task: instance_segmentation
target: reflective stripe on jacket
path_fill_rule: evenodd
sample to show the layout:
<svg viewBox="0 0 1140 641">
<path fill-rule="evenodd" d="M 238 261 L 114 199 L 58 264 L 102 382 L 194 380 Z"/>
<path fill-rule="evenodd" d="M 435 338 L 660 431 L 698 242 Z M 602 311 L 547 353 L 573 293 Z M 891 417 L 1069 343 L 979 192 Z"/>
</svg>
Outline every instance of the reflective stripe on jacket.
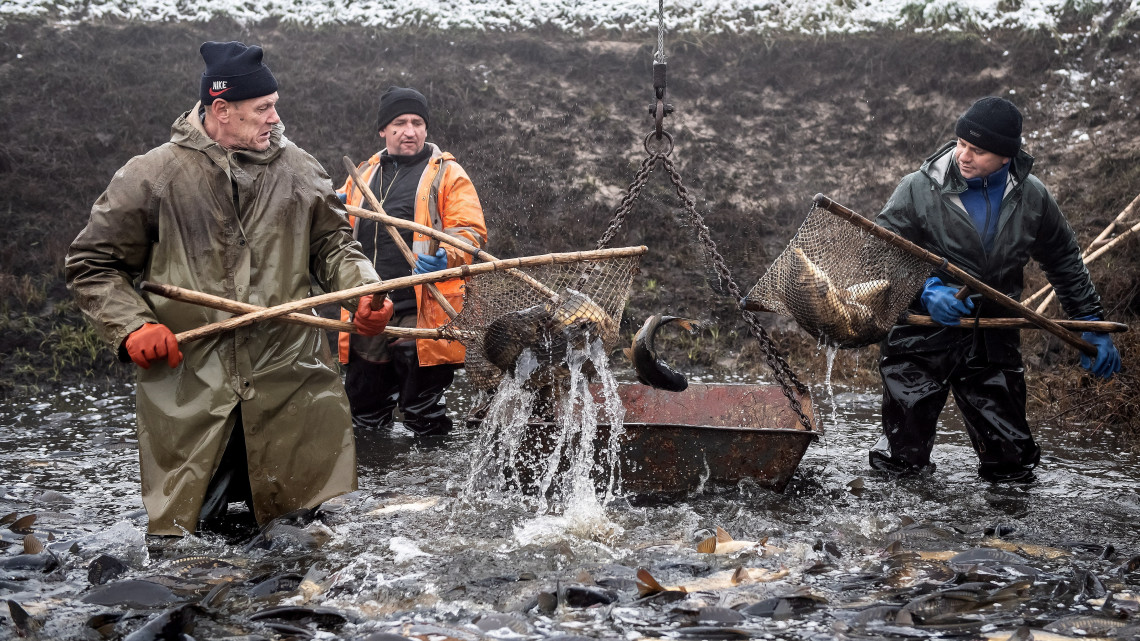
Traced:
<svg viewBox="0 0 1140 641">
<path fill-rule="evenodd" d="M 414 218 L 415 222 L 457 237 L 482 250 L 487 241 L 487 232 L 482 209 L 476 192 L 469 176 L 450 153 L 441 151 L 435 144 L 427 143 L 433 153 L 418 183 Z M 456 340 L 417 340 L 417 353 L 420 365 L 461 364 L 466 356 L 464 346 Z M 416 286 L 417 328 L 439 328 L 450 320 L 446 313 L 432 297 L 424 292 L 423 286 Z M 462 309 L 465 281 L 460 278 L 437 283 L 438 289 L 457 312 Z M 449 268 L 472 263 L 473 256 L 441 242 L 447 254 Z M 347 194 L 348 205 L 362 206 L 364 197 L 350 176 L 337 192 Z M 363 182 L 369 185 L 380 164 L 379 152 L 358 167 Z M 414 231 L 412 252 L 428 254 L 430 238 Z M 340 362 L 347 363 L 349 356 L 349 333 L 340 333 L 338 341 Z M 342 310 L 341 319 L 350 320 L 350 314 Z M 349 216 L 349 223 L 355 225 L 355 217 Z"/>
</svg>

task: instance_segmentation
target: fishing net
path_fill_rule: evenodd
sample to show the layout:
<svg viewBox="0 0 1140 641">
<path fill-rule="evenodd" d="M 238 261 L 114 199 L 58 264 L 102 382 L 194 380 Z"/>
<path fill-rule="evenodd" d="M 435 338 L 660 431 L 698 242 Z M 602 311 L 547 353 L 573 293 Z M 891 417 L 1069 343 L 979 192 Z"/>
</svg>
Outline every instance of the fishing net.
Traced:
<svg viewBox="0 0 1140 641">
<path fill-rule="evenodd" d="M 790 316 L 803 329 L 822 343 L 840 348 L 860 348 L 882 340 L 930 275 L 932 267 L 923 260 L 814 204 L 805 220 L 788 245 L 745 298 L 746 307 Z"/>
<path fill-rule="evenodd" d="M 601 340 L 607 354 L 616 346 L 620 321 L 641 256 L 630 256 L 536 266 L 510 271 L 489 272 L 471 277 L 467 282 L 463 310 L 443 329 L 465 344 L 466 350 L 465 367 L 469 381 L 479 390 L 494 390 L 505 372 L 523 368 L 530 384 L 536 387 L 556 385 L 569 379 L 569 365 L 566 360 L 568 346 L 583 350 L 593 339 Z"/>
</svg>

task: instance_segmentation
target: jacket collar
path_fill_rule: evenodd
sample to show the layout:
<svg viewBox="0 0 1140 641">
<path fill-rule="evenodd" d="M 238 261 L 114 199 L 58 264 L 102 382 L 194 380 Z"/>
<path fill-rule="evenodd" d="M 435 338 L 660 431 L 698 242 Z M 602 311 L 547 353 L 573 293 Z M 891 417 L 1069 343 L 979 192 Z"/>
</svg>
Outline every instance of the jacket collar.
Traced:
<svg viewBox="0 0 1140 641">
<path fill-rule="evenodd" d="M 967 189 L 966 179 L 962 175 L 954 159 L 953 151 L 957 142 L 953 140 L 946 143 L 925 160 L 920 169 L 927 176 L 939 187 L 944 191 L 959 193 Z M 1030 174 L 1034 160 L 1035 159 L 1022 148 L 1009 164 L 1009 172 L 1011 187 L 1021 184 Z"/>
</svg>

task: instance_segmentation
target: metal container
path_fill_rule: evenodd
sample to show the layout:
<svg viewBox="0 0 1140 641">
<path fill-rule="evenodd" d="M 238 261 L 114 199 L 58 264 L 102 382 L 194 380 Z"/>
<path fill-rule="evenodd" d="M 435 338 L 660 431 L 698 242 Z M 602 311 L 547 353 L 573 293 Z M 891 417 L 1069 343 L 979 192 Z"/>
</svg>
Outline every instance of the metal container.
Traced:
<svg viewBox="0 0 1140 641">
<path fill-rule="evenodd" d="M 781 493 L 794 473 L 807 448 L 820 432 L 803 427 L 779 385 L 691 384 L 683 392 L 667 392 L 636 383 L 620 383 L 618 392 L 625 409 L 624 433 L 620 448 L 622 487 L 627 492 L 637 493 L 690 491 L 702 485 L 733 485 L 746 478 L 762 486 Z M 522 440 L 539 461 L 553 449 L 557 426 L 541 421 L 531 421 Z M 599 423 L 595 451 L 603 452 L 610 435 L 610 425 Z M 814 427 L 814 416 L 809 397 L 799 397 L 802 407 Z"/>
</svg>

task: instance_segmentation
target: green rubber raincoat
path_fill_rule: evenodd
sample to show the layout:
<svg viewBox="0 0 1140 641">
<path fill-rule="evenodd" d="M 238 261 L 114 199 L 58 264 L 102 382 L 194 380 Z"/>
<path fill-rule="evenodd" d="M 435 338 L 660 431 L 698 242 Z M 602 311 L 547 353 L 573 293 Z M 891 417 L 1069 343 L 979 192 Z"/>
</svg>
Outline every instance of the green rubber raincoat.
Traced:
<svg viewBox="0 0 1140 641">
<path fill-rule="evenodd" d="M 316 160 L 286 139 L 279 123 L 265 152 L 225 150 L 204 133 L 196 107 L 175 121 L 170 142 L 127 162 L 94 205 L 88 223 L 72 244 L 66 259 L 68 285 L 82 308 L 123 361 L 125 337 L 148 321 L 162 323 L 176 333 L 228 318 L 231 314 L 136 291 L 138 279 L 174 285 L 260 306 L 272 306 L 312 295 L 311 279 L 328 292 L 379 281 L 371 264 L 359 250 L 328 175 Z M 137 412 L 142 492 L 151 534 L 194 533 L 207 486 L 228 442 L 235 420 L 234 409 L 240 405 L 255 516 L 262 525 L 274 517 L 356 489 L 355 447 L 347 398 L 324 331 L 299 325 L 269 321 L 180 345 L 185 360 L 173 370 L 162 360 L 137 371 Z"/>
</svg>

